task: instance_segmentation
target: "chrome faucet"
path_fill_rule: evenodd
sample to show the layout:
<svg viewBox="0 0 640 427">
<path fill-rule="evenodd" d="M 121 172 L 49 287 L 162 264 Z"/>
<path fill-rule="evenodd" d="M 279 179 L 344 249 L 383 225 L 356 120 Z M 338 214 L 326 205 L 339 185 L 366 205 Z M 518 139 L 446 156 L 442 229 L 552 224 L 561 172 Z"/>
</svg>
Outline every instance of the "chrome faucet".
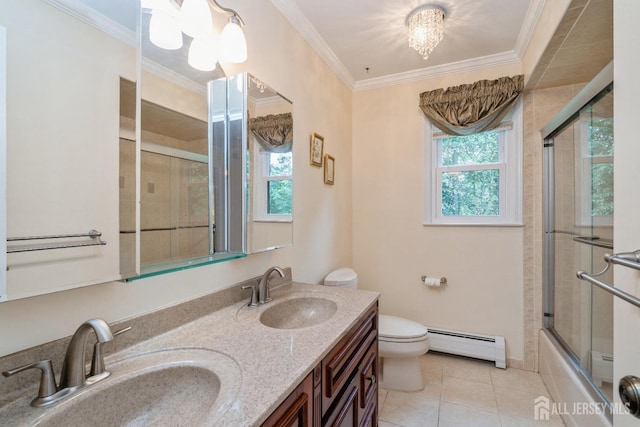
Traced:
<svg viewBox="0 0 640 427">
<path fill-rule="evenodd" d="M 102 375 L 102 377 L 106 377 L 110 374 L 104 370 L 104 362 L 102 358 L 101 348 L 101 344 L 113 340 L 113 334 L 108 324 L 103 319 L 90 319 L 83 323 L 75 332 L 68 346 L 62 368 L 59 389 L 74 388 L 84 385 L 87 378 L 85 368 L 86 341 L 91 329 L 95 332 L 98 341 L 95 346 L 92 364 L 92 375 Z"/>
<path fill-rule="evenodd" d="M 263 304 L 267 302 L 271 301 L 269 293 L 269 280 L 272 273 L 277 272 L 283 279 L 285 276 L 285 272 L 280 268 L 275 266 L 268 269 L 263 275 L 259 282 L 258 289 L 258 304 Z"/>
</svg>

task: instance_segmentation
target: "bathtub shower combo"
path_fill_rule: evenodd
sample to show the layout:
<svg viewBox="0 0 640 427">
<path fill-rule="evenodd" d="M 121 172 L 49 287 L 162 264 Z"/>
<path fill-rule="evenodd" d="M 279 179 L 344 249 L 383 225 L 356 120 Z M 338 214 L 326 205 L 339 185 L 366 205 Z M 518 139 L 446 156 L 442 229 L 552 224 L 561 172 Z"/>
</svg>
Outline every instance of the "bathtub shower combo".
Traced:
<svg viewBox="0 0 640 427">
<path fill-rule="evenodd" d="M 594 402 L 610 408 L 616 388 L 613 383 L 613 295 L 587 279 L 597 276 L 597 280 L 606 283 L 613 283 L 613 268 L 609 268 L 604 255 L 613 253 L 613 161 L 614 157 L 612 68 L 610 64 L 571 101 L 542 131 L 544 140 L 545 184 L 544 328 L 540 338 L 540 373 L 555 400 L 561 402 Z M 571 421 L 579 425 L 606 425 L 611 423 L 611 415 L 606 413 L 588 420 L 575 418 Z M 586 273 L 581 280 L 577 275 L 580 270 Z"/>
</svg>

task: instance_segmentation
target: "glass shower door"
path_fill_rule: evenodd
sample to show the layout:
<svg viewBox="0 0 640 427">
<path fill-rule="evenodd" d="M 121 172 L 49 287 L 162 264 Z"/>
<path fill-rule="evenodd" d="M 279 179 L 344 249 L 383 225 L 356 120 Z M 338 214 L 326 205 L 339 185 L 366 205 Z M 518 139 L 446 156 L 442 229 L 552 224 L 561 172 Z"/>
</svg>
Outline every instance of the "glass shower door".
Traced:
<svg viewBox="0 0 640 427">
<path fill-rule="evenodd" d="M 613 94 L 610 87 L 583 108 L 546 141 L 548 163 L 547 172 L 548 203 L 546 236 L 547 242 L 547 295 L 546 308 L 547 326 L 572 356 L 582 372 L 593 382 L 608 399 L 612 401 L 613 363 L 613 303 L 611 295 L 576 277 L 576 271 L 598 272 L 605 267 L 604 254 L 613 250 Z M 612 269 L 599 278 L 609 283 L 613 282 Z"/>
</svg>

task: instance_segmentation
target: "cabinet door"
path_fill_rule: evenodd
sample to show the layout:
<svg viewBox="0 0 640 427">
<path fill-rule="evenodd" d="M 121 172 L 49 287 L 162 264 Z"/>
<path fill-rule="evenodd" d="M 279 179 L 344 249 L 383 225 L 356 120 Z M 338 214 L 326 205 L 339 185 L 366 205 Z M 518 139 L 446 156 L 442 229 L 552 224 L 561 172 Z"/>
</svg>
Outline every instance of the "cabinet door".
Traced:
<svg viewBox="0 0 640 427">
<path fill-rule="evenodd" d="M 303 381 L 285 400 L 262 425 L 264 427 L 311 427 L 313 422 L 313 372 L 303 380 Z"/>
<path fill-rule="evenodd" d="M 359 427 L 377 427 L 378 423 L 377 422 L 377 400 L 370 402 L 370 404 L 365 410 Z"/>
<path fill-rule="evenodd" d="M 377 341 L 371 345 L 369 350 L 363 359 L 360 369 L 359 368 L 361 394 L 360 399 L 360 406 L 363 410 L 369 401 L 377 394 L 378 366 Z"/>
<path fill-rule="evenodd" d="M 338 393 L 350 379 L 354 371 L 358 368 L 360 361 L 370 346 L 377 338 L 377 310 L 375 309 L 364 316 L 362 321 L 347 334 L 331 351 L 324 359 L 322 364 L 323 372 L 322 386 L 324 390 L 323 397 L 323 413 L 331 406 Z"/>
</svg>

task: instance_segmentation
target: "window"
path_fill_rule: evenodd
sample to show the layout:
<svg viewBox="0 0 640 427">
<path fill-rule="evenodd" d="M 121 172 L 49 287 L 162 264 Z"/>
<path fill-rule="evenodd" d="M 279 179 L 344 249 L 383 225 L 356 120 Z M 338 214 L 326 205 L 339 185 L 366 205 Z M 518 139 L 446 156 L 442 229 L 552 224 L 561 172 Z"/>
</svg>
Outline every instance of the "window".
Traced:
<svg viewBox="0 0 640 427">
<path fill-rule="evenodd" d="M 521 102 L 516 107 L 511 121 L 502 125 L 496 130 L 460 137 L 444 134 L 433 126 L 428 126 L 427 133 L 426 156 L 427 172 L 426 176 L 425 225 L 521 225 L 522 219 L 521 208 L 522 166 Z"/>
<path fill-rule="evenodd" d="M 255 203 L 254 210 L 254 220 L 260 221 L 283 222 L 290 222 L 292 218 L 292 152 L 278 153 L 267 152 L 256 143 L 255 149 L 256 163 L 256 174 L 254 180 Z"/>
</svg>

